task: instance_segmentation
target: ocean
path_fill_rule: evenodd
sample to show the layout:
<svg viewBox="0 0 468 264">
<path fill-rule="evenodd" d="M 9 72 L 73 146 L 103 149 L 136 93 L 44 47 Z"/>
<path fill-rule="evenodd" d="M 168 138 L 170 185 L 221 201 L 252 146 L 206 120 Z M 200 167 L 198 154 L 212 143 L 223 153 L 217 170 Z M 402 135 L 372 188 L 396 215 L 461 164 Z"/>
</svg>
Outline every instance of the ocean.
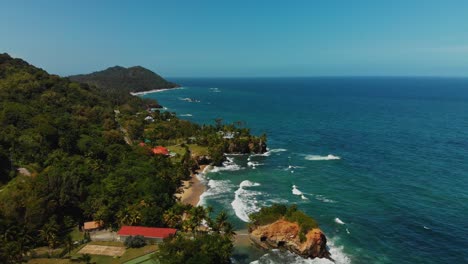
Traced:
<svg viewBox="0 0 468 264">
<path fill-rule="evenodd" d="M 274 203 L 297 204 L 299 208 L 317 220 L 327 237 L 332 257 L 338 263 L 468 263 L 468 79 L 458 78 L 329 78 L 177 78 L 170 80 L 180 84 L 184 88 L 142 95 L 156 99 L 170 111 L 176 112 L 179 117 L 199 123 L 214 124 L 214 118 L 222 118 L 225 124 L 240 121 L 255 134 L 267 133 L 269 152 L 263 155 L 231 156 L 225 165 L 201 176 L 208 188 L 201 200 L 201 204 L 213 206 L 215 213 L 225 209 L 237 229 L 245 229 L 248 214 L 257 211 L 262 206 Z M 290 253 L 276 250 L 268 251 L 238 246 L 233 257 L 236 263 L 333 263 L 323 259 L 305 260 Z"/>
</svg>

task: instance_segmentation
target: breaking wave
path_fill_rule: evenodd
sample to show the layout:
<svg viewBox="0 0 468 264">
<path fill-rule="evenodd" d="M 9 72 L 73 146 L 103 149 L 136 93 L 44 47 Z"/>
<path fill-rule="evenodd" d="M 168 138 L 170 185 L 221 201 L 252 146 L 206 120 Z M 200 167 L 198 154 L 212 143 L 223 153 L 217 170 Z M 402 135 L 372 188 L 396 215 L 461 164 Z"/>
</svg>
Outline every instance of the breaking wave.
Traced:
<svg viewBox="0 0 468 264">
<path fill-rule="evenodd" d="M 208 182 L 207 187 L 208 187 L 206 191 L 200 196 L 200 199 L 198 205 L 206 205 L 206 199 L 209 198 L 214 198 L 219 196 L 223 194 L 230 193 L 231 191 L 235 186 L 228 180 L 214 180 L 210 179 Z"/>
<path fill-rule="evenodd" d="M 269 156 L 273 153 L 275 153 L 284 152 L 288 150 L 283 148 L 279 148 L 277 149 L 267 149 L 267 152 L 260 154 L 253 154 L 250 156 Z"/>
<path fill-rule="evenodd" d="M 223 166 L 218 167 L 218 166 L 213 167 L 210 171 L 210 172 L 214 172 L 227 171 L 237 171 L 243 169 L 241 166 L 235 163 L 233 158 L 227 157 L 227 161 L 223 162 Z"/>
<path fill-rule="evenodd" d="M 302 196 L 303 194 L 299 189 L 298 190 L 296 185 L 293 185 L 292 188 L 292 194 L 295 195 Z"/>
<path fill-rule="evenodd" d="M 342 220 L 337 217 L 334 219 L 335 222 L 341 225 L 344 225 L 345 224 Z"/>
<path fill-rule="evenodd" d="M 305 259 L 302 257 L 288 251 L 283 251 L 276 249 L 272 250 L 268 253 L 264 255 L 257 260 L 250 263 L 251 264 L 278 264 L 282 263 L 301 264 L 351 264 L 351 258 L 343 252 L 344 247 L 335 245 L 332 239 L 329 239 L 327 242 L 331 256 L 334 260 L 334 262 L 328 259 L 321 258 L 309 259 L 311 258 Z"/>
<path fill-rule="evenodd" d="M 321 201 L 321 202 L 330 203 L 335 203 L 337 202 L 331 199 L 329 199 L 322 195 L 315 195 L 315 199 Z"/>
<path fill-rule="evenodd" d="M 250 167 L 253 167 L 251 168 L 256 169 L 257 166 L 260 166 L 265 164 L 253 161 L 248 161 L 247 165 Z"/>
<path fill-rule="evenodd" d="M 315 161 L 326 160 L 339 160 L 342 159 L 338 156 L 335 156 L 331 154 L 330 154 L 326 156 L 314 155 L 308 155 L 304 158 L 307 160 Z"/>
<path fill-rule="evenodd" d="M 249 222 L 249 215 L 260 210 L 256 196 L 260 195 L 261 192 L 250 190 L 248 188 L 257 186 L 261 185 L 258 183 L 252 182 L 248 180 L 245 180 L 240 183 L 239 188 L 235 192 L 235 198 L 231 204 L 234 210 L 237 217 L 241 220 L 245 222 Z"/>
<path fill-rule="evenodd" d="M 191 117 L 194 115 L 190 114 L 181 114 L 178 116 L 185 117 Z"/>
</svg>

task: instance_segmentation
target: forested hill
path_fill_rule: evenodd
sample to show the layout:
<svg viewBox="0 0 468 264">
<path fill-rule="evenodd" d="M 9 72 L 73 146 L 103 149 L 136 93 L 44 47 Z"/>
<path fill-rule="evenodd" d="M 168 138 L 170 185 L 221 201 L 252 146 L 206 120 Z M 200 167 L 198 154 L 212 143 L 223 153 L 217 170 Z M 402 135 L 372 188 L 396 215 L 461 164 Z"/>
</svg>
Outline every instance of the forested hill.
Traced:
<svg viewBox="0 0 468 264">
<path fill-rule="evenodd" d="M 90 219 L 102 219 L 108 227 L 116 228 L 123 224 L 137 224 L 151 226 L 162 226 L 162 214 L 176 202 L 174 194 L 180 185 L 180 180 L 189 174 L 182 167 L 182 163 L 174 163 L 168 159 L 150 155 L 135 146 L 126 144 L 114 110 L 119 109 L 122 116 L 129 116 L 129 120 L 135 117 L 137 112 L 144 110 L 141 98 L 129 95 L 128 102 L 122 105 L 115 105 L 97 89 L 85 84 L 75 83 L 35 67 L 20 59 L 14 59 L 6 54 L 0 54 L 0 245 L 0 258 L 2 263 L 15 263 L 34 247 L 48 245 L 53 248 L 65 240 L 71 230 Z M 25 174 L 16 173 L 18 168 L 24 168 L 30 172 Z M 131 218 L 138 222 L 128 222 Z"/>
<path fill-rule="evenodd" d="M 73 82 L 35 67 L 20 59 L 11 58 L 8 54 L 0 54 L 0 257 L 1 263 L 21 263 L 30 256 L 33 249 L 46 246 L 50 249 L 62 248 L 71 241 L 70 234 L 86 221 L 101 220 L 107 228 L 117 229 L 123 225 L 190 227 L 188 232 L 196 232 L 196 228 L 205 217 L 197 218 L 189 225 L 167 220 L 164 216 L 177 211 L 176 219 L 181 219 L 184 212 L 180 212 L 175 194 L 181 187 L 181 181 L 190 178 L 190 172 L 198 168 L 200 155 L 211 164 L 222 164 L 225 153 L 261 153 L 266 151 L 266 135 L 257 137 L 250 134 L 249 129 L 232 124 L 198 125 L 185 120 L 178 119 L 175 113 L 155 111 L 147 107 L 155 102 L 124 93 L 119 93 L 109 97 L 106 92 L 89 84 Z M 174 154 L 170 156 L 156 155 L 153 148 L 159 145 L 165 146 Z M 224 259 L 229 260 L 229 253 L 225 252 Z M 227 246 L 231 244 L 231 239 L 226 239 Z"/>
<path fill-rule="evenodd" d="M 89 84 L 95 86 L 108 92 L 124 92 L 128 93 L 133 92 L 138 92 L 169 88 L 175 88 L 180 86 L 176 84 L 169 82 L 157 74 L 143 67 L 138 66 L 127 68 L 119 66 L 115 66 L 102 71 L 94 72 L 94 73 L 69 76 L 70 80 Z"/>
</svg>

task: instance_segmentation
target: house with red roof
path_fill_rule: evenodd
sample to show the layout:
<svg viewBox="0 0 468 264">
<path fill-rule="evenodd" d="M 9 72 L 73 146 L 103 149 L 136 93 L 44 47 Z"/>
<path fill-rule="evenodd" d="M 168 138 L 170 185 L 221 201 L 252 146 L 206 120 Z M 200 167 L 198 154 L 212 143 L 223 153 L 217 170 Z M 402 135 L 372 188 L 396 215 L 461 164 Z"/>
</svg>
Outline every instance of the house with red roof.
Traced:
<svg viewBox="0 0 468 264">
<path fill-rule="evenodd" d="M 162 146 L 158 146 L 152 149 L 153 154 L 158 155 L 163 155 L 168 156 L 170 154 L 168 149 Z"/>
<path fill-rule="evenodd" d="M 148 227 L 138 226 L 122 226 L 120 230 L 119 230 L 117 234 L 120 241 L 125 241 L 126 238 L 130 236 L 135 236 L 139 235 L 144 237 L 145 239 L 158 242 L 162 242 L 164 238 L 166 238 L 172 235 L 176 235 L 177 229 L 169 228 Z"/>
</svg>

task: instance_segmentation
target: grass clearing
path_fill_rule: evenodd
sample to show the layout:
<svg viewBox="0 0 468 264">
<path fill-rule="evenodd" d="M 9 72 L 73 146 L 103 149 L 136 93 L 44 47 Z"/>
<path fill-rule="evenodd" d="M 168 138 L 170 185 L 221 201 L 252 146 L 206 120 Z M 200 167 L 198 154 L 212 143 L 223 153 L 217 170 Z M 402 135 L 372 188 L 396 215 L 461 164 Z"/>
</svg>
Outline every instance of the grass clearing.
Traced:
<svg viewBox="0 0 468 264">
<path fill-rule="evenodd" d="M 157 250 L 158 246 L 156 245 L 148 245 L 141 248 L 128 248 L 125 253 L 120 259 L 121 263 L 128 261 L 148 255 L 153 252 Z"/>
<path fill-rule="evenodd" d="M 209 152 L 207 147 L 196 145 L 198 144 L 188 144 L 190 150 L 193 156 L 202 156 L 209 155 Z"/>
<path fill-rule="evenodd" d="M 84 233 L 80 231 L 78 227 L 75 227 L 70 234 L 71 237 L 73 241 L 79 241 L 83 239 L 84 239 Z"/>
</svg>

